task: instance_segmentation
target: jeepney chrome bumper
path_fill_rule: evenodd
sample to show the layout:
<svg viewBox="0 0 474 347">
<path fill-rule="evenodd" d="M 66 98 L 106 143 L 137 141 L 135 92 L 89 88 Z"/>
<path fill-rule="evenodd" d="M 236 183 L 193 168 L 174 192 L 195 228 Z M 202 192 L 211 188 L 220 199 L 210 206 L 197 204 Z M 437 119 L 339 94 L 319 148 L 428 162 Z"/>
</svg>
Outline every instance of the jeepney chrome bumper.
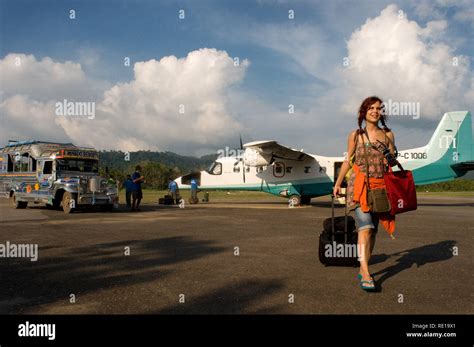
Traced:
<svg viewBox="0 0 474 347">
<path fill-rule="evenodd" d="M 114 204 L 118 203 L 118 196 L 114 195 L 96 194 L 88 193 L 86 194 L 80 194 L 78 198 L 78 204 L 83 205 L 105 205 Z"/>
</svg>

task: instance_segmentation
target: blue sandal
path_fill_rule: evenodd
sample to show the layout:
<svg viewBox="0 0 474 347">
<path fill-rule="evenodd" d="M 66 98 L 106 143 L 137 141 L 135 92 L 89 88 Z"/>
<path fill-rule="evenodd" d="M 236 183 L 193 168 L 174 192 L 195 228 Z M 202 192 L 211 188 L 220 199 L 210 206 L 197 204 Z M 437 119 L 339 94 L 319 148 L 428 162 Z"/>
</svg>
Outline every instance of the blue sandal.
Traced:
<svg viewBox="0 0 474 347">
<path fill-rule="evenodd" d="M 372 275 L 369 276 L 373 279 L 369 281 L 366 281 L 362 280 L 362 275 L 359 273 L 357 276 L 360 282 L 360 286 L 363 290 L 370 291 L 375 290 L 375 285 L 374 280 Z M 370 285 L 365 285 L 368 284 Z"/>
<path fill-rule="evenodd" d="M 370 291 L 375 290 L 375 285 L 373 280 L 369 280 L 371 281 L 360 281 L 360 286 L 363 290 Z M 363 284 L 371 284 L 368 286 Z"/>
<path fill-rule="evenodd" d="M 362 279 L 362 275 L 359 273 L 357 276 L 358 280 L 361 281 Z M 373 282 L 374 278 L 372 274 L 369 274 L 372 279 Z"/>
</svg>

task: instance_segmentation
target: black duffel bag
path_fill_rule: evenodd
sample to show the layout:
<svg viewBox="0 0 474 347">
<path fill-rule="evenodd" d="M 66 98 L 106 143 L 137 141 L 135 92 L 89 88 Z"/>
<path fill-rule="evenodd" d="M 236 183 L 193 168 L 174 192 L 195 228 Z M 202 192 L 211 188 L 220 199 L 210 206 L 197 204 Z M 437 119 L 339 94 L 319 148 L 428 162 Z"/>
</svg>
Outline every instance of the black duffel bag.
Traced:
<svg viewBox="0 0 474 347">
<path fill-rule="evenodd" d="M 344 231 L 345 229 L 345 217 L 343 216 L 339 216 L 334 218 L 334 227 L 336 232 L 339 231 Z M 328 218 L 323 221 L 323 230 L 328 233 L 332 232 L 332 218 Z M 350 232 L 355 230 L 355 221 L 353 217 L 351 216 L 347 216 L 347 228 Z"/>
</svg>

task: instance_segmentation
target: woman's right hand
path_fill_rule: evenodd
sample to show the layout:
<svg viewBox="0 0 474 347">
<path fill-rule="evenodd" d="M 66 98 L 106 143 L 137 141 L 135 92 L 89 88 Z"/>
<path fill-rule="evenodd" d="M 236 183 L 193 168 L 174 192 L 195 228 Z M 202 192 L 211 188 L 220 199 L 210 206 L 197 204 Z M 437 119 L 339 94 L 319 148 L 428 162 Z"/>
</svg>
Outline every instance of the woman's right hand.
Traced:
<svg viewBox="0 0 474 347">
<path fill-rule="evenodd" d="M 334 197 L 338 197 L 340 194 L 341 187 L 339 186 L 334 186 L 333 191 L 333 195 Z"/>
</svg>

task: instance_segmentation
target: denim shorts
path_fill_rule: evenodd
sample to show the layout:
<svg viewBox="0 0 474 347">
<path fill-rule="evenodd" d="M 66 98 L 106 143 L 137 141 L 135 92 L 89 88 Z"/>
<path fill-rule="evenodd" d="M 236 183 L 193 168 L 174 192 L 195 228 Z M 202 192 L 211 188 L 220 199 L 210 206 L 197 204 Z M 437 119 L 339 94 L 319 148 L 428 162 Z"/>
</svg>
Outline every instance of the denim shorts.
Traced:
<svg viewBox="0 0 474 347">
<path fill-rule="evenodd" d="M 368 229 L 374 229 L 375 232 L 377 232 L 379 221 L 379 219 L 377 215 L 369 212 L 363 212 L 359 206 L 355 209 L 355 219 L 357 230 L 357 232 L 361 230 Z"/>
</svg>

